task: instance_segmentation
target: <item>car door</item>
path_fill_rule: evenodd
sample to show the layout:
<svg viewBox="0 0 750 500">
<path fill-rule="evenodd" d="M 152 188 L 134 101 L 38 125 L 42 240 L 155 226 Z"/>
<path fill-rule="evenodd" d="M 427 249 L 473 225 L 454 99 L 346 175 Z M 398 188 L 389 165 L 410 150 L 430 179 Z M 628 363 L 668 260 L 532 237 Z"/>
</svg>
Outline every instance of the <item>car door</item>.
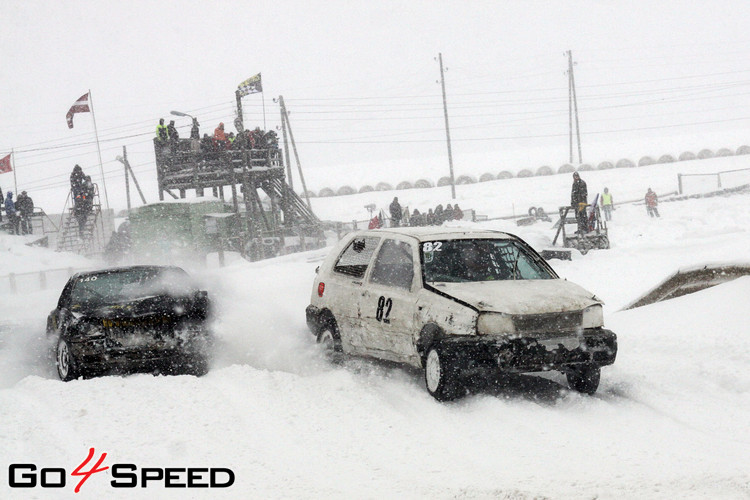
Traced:
<svg viewBox="0 0 750 500">
<path fill-rule="evenodd" d="M 413 340 L 415 321 L 416 290 L 418 285 L 419 275 L 415 268 L 415 262 L 419 262 L 416 253 L 416 245 L 405 239 L 393 238 L 385 238 L 380 246 L 367 279 L 366 290 L 362 303 L 363 321 L 366 332 L 366 343 L 371 355 L 394 361 L 406 361 L 413 356 L 415 350 Z"/>
<path fill-rule="evenodd" d="M 325 285 L 325 293 L 329 298 L 326 304 L 333 313 L 338 325 L 344 350 L 348 352 L 362 353 L 364 346 L 361 305 L 364 278 L 381 238 L 373 236 L 357 236 L 349 243 L 333 265 L 330 276 Z"/>
</svg>

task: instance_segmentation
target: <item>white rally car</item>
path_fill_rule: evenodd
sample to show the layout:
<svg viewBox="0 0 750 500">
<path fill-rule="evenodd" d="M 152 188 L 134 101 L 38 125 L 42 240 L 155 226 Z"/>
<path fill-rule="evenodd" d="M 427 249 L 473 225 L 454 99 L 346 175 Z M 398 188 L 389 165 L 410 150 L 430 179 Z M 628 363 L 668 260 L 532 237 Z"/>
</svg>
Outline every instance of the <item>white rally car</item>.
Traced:
<svg viewBox="0 0 750 500">
<path fill-rule="evenodd" d="M 306 316 L 309 329 L 330 352 L 366 356 L 408 364 L 423 369 L 427 391 L 438 400 L 454 399 L 464 393 L 464 382 L 469 378 L 489 375 L 499 371 L 519 373 L 558 370 L 566 374 L 570 388 L 592 395 L 599 385 L 600 367 L 614 363 L 617 349 L 616 334 L 603 328 L 602 302 L 580 286 L 559 278 L 546 261 L 520 238 L 504 232 L 466 230 L 461 228 L 419 227 L 363 231 L 349 234 L 330 253 L 317 272 Z"/>
</svg>

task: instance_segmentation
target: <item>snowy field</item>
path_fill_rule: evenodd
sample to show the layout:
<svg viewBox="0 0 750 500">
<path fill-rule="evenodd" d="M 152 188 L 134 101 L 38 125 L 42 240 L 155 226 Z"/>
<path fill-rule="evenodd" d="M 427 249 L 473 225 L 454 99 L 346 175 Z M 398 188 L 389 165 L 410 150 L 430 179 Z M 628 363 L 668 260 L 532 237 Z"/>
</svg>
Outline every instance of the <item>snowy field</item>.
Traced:
<svg viewBox="0 0 750 500">
<path fill-rule="evenodd" d="M 255 263 L 235 262 L 226 268 L 190 269 L 209 290 L 217 305 L 216 330 L 220 345 L 211 371 L 206 377 L 130 375 L 60 383 L 45 352 L 44 326 L 47 313 L 54 308 L 60 289 L 12 294 L 0 290 L 0 498 L 58 498 L 73 495 L 74 480 L 63 490 L 10 490 L 7 481 L 8 464 L 21 462 L 73 470 L 93 447 L 108 454 L 104 464 L 133 463 L 143 467 L 227 467 L 235 471 L 236 484 L 225 490 L 165 489 L 156 484 L 146 489 L 116 490 L 109 486 L 109 471 L 94 475 L 82 486 L 80 498 L 504 498 L 750 498 L 750 460 L 750 276 L 684 297 L 628 311 L 620 310 L 681 267 L 720 262 L 750 262 L 750 194 L 661 203 L 661 219 L 649 219 L 642 204 L 619 205 L 609 229 L 613 249 L 574 255 L 572 261 L 550 261 L 558 274 L 591 290 L 605 301 L 605 325 L 619 335 L 617 363 L 603 369 L 599 391 L 593 398 L 569 391 L 562 375 L 502 377 L 453 404 L 436 403 L 424 389 L 421 373 L 365 360 L 350 360 L 338 368 L 325 362 L 305 324 L 304 309 L 309 302 L 314 271 L 325 252 L 315 251 Z M 550 212 L 569 201 L 570 175 L 491 182 L 458 188 L 459 204 L 494 218 L 541 205 Z M 584 173 L 591 199 L 607 185 L 617 201 L 640 199 L 650 186 L 659 194 L 676 190 L 676 165 Z M 314 200 L 313 208 L 324 218 L 347 221 L 365 218 L 364 204 L 375 202 L 382 208 L 397 194 L 403 204 L 421 210 L 451 201 L 449 187 Z M 0 277 L 12 272 L 93 265 L 77 257 L 24 247 L 17 237 L 0 236 Z M 517 233 L 538 249 L 550 246 L 554 233 L 549 222 L 518 228 L 513 221 L 495 220 L 480 225 Z M 690 162 L 706 172 L 750 166 L 750 159 L 740 157 Z"/>
</svg>

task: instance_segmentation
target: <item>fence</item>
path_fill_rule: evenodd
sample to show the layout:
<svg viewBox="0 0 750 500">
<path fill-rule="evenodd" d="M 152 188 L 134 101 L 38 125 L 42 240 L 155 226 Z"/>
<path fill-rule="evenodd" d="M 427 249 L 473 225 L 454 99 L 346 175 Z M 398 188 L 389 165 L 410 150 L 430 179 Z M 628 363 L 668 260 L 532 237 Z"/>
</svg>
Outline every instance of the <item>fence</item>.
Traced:
<svg viewBox="0 0 750 500">
<path fill-rule="evenodd" d="M 33 292 L 56 288 L 61 290 L 64 285 L 73 274 L 82 269 L 66 268 L 51 269 L 24 273 L 11 273 L 4 276 L 0 276 L 0 294 L 7 293 L 16 294 L 20 292 L 25 293 Z"/>
<path fill-rule="evenodd" d="M 688 174 L 678 173 L 678 191 L 680 195 L 684 194 L 684 188 L 689 187 L 684 184 L 683 178 L 697 178 L 690 182 L 689 191 L 694 192 L 704 190 L 714 190 L 737 186 L 750 183 L 750 168 L 744 168 L 710 173 Z M 690 181 L 690 179 L 685 179 L 685 181 Z"/>
</svg>

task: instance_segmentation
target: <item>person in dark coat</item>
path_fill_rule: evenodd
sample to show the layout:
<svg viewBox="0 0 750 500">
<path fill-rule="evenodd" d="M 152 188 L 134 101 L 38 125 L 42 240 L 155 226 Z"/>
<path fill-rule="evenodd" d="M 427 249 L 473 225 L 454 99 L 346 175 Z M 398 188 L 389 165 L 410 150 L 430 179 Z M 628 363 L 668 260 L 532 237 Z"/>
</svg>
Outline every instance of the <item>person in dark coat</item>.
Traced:
<svg viewBox="0 0 750 500">
<path fill-rule="evenodd" d="M 446 221 L 452 221 L 454 218 L 454 210 L 451 204 L 447 204 L 445 211 L 443 213 L 443 219 Z"/>
<path fill-rule="evenodd" d="M 85 176 L 80 195 L 78 198 L 74 208 L 74 213 L 79 225 L 79 234 L 82 239 L 84 237 L 86 224 L 88 217 L 92 210 L 93 206 L 93 199 L 95 192 L 95 188 L 90 176 Z"/>
<path fill-rule="evenodd" d="M 571 206 L 575 212 L 578 225 L 578 231 L 582 234 L 587 232 L 587 219 L 586 215 L 587 195 L 587 184 L 581 179 L 579 174 L 576 171 L 573 175 L 574 180 L 571 191 Z"/>
<path fill-rule="evenodd" d="M 73 199 L 76 199 L 81 193 L 82 186 L 85 178 L 85 175 L 80 165 L 76 164 L 70 176 L 71 191 Z"/>
<path fill-rule="evenodd" d="M 424 225 L 423 221 L 423 217 L 419 210 L 415 208 L 411 216 L 410 222 L 410 226 L 415 227 L 421 226 Z"/>
<path fill-rule="evenodd" d="M 170 142 L 175 143 L 179 141 L 179 134 L 176 128 L 174 120 L 171 120 L 168 126 L 167 127 L 167 132 L 168 138 Z"/>
<path fill-rule="evenodd" d="M 20 217 L 21 234 L 32 234 L 33 230 L 31 220 L 33 213 L 34 204 L 32 199 L 28 196 L 26 191 L 24 191 L 17 197 L 16 204 L 16 208 L 17 212 Z"/>
<path fill-rule="evenodd" d="M 445 219 L 444 218 L 444 210 L 442 204 L 438 204 L 435 209 L 434 212 L 434 220 L 433 224 L 436 225 L 442 225 Z"/>
<path fill-rule="evenodd" d="M 199 123 L 197 119 L 198 118 L 193 117 L 192 120 L 192 125 L 190 134 L 190 138 L 193 139 L 200 139 L 199 127 Z"/>
<path fill-rule="evenodd" d="M 401 206 L 398 201 L 398 197 L 395 197 L 389 207 L 390 214 L 391 218 L 392 227 L 399 227 L 401 222 L 402 216 L 403 211 Z"/>
<path fill-rule="evenodd" d="M 16 235 L 20 234 L 19 229 L 19 218 L 16 212 L 15 204 L 13 200 L 13 193 L 10 191 L 8 191 L 5 201 L 5 208 L 6 214 L 11 225 L 11 233 Z"/>
<path fill-rule="evenodd" d="M 463 211 L 460 209 L 458 204 L 455 204 L 454 208 L 453 209 L 454 216 L 454 220 L 462 220 L 464 215 L 463 216 Z"/>
</svg>

